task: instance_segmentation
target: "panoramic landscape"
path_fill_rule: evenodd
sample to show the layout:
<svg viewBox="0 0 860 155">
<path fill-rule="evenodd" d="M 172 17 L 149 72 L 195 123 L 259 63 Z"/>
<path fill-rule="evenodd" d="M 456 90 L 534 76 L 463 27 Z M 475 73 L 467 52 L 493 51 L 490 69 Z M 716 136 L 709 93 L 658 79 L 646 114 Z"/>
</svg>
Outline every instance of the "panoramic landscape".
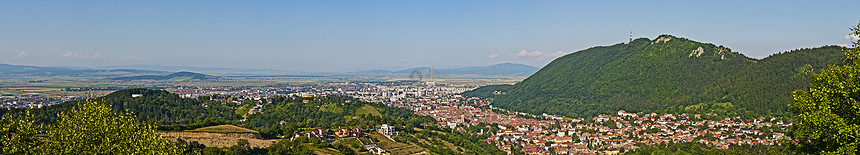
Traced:
<svg viewBox="0 0 860 155">
<path fill-rule="evenodd" d="M 654 2 L 501 1 L 256 1 L 252 2 L 210 1 L 0 1 L 1 24 L 0 29 L 0 75 L 0 154 L 314 154 L 337 155 L 367 154 L 398 155 L 427 154 L 831 154 L 860 154 L 860 18 L 853 9 L 837 7 L 860 5 L 855 1 L 816 2 L 812 1 L 749 2 L 741 1 L 707 2 L 666 1 Z"/>
</svg>

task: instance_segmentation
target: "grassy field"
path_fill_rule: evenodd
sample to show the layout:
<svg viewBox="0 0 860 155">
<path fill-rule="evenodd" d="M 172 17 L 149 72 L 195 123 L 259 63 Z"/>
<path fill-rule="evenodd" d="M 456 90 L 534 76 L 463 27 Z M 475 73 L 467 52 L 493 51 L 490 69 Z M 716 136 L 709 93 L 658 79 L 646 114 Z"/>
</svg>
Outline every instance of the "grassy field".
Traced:
<svg viewBox="0 0 860 155">
<path fill-rule="evenodd" d="M 269 146 L 272 144 L 277 142 L 277 140 L 271 140 L 261 139 L 257 131 L 252 130 L 230 125 L 219 125 L 215 126 L 212 126 L 178 132 L 160 132 L 165 137 L 169 137 L 168 139 L 174 140 L 179 137 L 189 142 L 192 141 L 196 141 L 209 147 L 229 147 L 235 145 L 239 139 L 244 139 L 248 140 L 252 147 L 257 147 L 264 148 Z"/>
<path fill-rule="evenodd" d="M 335 150 L 328 148 L 319 148 L 313 145 L 309 144 L 304 144 L 304 146 L 314 151 L 314 154 L 321 155 L 343 155 L 343 154 L 336 150 Z"/>
<path fill-rule="evenodd" d="M 25 94 L 25 92 L 13 90 L 0 90 L 0 94 L 14 94 L 16 95 Z"/>
<path fill-rule="evenodd" d="M 374 107 L 373 107 L 369 105 L 365 105 L 359 109 L 356 110 L 355 115 L 369 114 L 370 115 L 377 116 L 381 116 L 380 112 Z"/>
<path fill-rule="evenodd" d="M 199 128 L 192 130 L 187 130 L 185 131 L 194 132 L 200 132 L 221 133 L 259 133 L 259 132 L 252 130 L 232 125 L 218 125 L 216 126 L 212 126 Z"/>
<path fill-rule="evenodd" d="M 320 107 L 320 109 L 321 111 L 330 112 L 338 114 L 343 113 L 343 108 L 339 106 L 339 103 L 330 103 L 332 104 L 327 104 Z"/>
<path fill-rule="evenodd" d="M 362 152 L 363 151 L 359 151 L 365 148 L 364 147 L 355 137 L 348 137 L 350 138 L 345 138 L 339 139 L 331 143 L 334 144 L 339 144 L 348 147 L 353 150 L 357 153 L 361 154 L 362 153 L 367 153 L 367 151 L 366 150 Z"/>
<path fill-rule="evenodd" d="M 349 138 L 344 138 L 336 140 L 337 141 L 331 142 L 334 144 L 343 144 L 348 146 L 357 145 L 361 145 L 355 137 L 347 137 Z M 357 149 L 356 147 L 355 149 Z"/>
</svg>

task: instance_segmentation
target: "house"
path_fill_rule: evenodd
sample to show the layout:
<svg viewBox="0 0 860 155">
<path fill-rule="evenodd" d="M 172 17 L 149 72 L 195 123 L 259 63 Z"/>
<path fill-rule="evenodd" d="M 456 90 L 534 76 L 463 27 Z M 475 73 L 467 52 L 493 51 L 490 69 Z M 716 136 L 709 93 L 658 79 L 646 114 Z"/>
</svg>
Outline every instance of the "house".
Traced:
<svg viewBox="0 0 860 155">
<path fill-rule="evenodd" d="M 350 130 L 346 127 L 340 127 L 336 132 L 335 130 L 335 135 L 340 138 L 344 138 L 350 136 L 349 132 Z"/>
<path fill-rule="evenodd" d="M 383 124 L 382 126 L 378 128 L 378 132 L 379 132 L 385 135 L 392 136 L 399 136 L 399 132 L 397 132 L 394 126 L 391 126 L 387 124 Z"/>
<path fill-rule="evenodd" d="M 305 136 L 300 132 L 296 131 L 293 133 L 293 137 L 289 140 L 293 140 L 298 137 Z"/>
<path fill-rule="evenodd" d="M 373 154 L 382 155 L 387 155 L 391 154 L 384 149 L 380 147 L 371 147 L 370 149 L 366 149 L 369 151 L 373 153 Z"/>
<path fill-rule="evenodd" d="M 623 110 L 621 110 L 617 112 L 617 115 L 623 117 L 637 117 L 637 114 L 633 113 L 630 113 Z"/>
<path fill-rule="evenodd" d="M 363 134 L 364 130 L 358 127 L 351 128 L 351 129 L 347 127 L 340 127 L 336 132 L 335 130 L 335 135 L 340 138 L 351 137 L 361 137 L 366 136 Z"/>
<path fill-rule="evenodd" d="M 316 130 L 312 130 L 310 134 L 308 134 L 308 137 L 326 138 L 328 133 L 328 130 L 319 128 L 314 129 Z"/>
<path fill-rule="evenodd" d="M 352 128 L 352 129 L 349 134 L 351 135 L 349 136 L 358 137 L 362 137 L 366 135 L 363 134 L 364 130 L 363 129 L 358 127 L 356 127 Z"/>
</svg>

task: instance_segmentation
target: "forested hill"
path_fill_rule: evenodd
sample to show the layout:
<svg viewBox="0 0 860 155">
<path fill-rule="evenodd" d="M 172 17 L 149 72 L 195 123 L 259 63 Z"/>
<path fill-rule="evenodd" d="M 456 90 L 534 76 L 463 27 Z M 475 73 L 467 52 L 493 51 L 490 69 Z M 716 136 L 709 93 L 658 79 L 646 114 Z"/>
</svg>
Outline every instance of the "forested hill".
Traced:
<svg viewBox="0 0 860 155">
<path fill-rule="evenodd" d="M 790 94 L 792 90 L 808 88 L 809 74 L 830 64 L 844 63 L 844 58 L 841 47 L 829 46 L 811 49 L 802 49 L 773 55 L 761 60 L 752 59 L 723 46 L 698 42 L 669 35 L 662 35 L 654 40 L 640 38 L 628 43 L 590 48 L 558 58 L 525 80 L 508 88 L 505 95 L 495 95 L 494 105 L 502 108 L 533 113 L 547 113 L 578 117 L 624 110 L 638 112 L 690 112 L 735 113 L 748 116 L 771 114 L 782 115 L 788 111 L 786 105 L 793 102 Z M 481 92 L 489 92 L 482 89 L 498 89 L 497 86 L 473 90 Z M 480 94 L 468 92 L 466 94 Z"/>
<path fill-rule="evenodd" d="M 175 94 L 162 90 L 157 90 L 137 88 L 117 91 L 102 97 L 90 100 L 110 104 L 114 112 L 129 112 L 133 113 L 137 120 L 143 123 L 168 125 L 177 124 L 188 124 L 199 123 L 207 121 L 214 122 L 238 120 L 241 116 L 235 113 L 234 108 L 235 104 L 223 104 L 209 100 L 202 100 L 187 98 L 182 98 Z M 55 105 L 31 110 L 37 123 L 56 123 L 58 113 L 67 111 L 78 105 L 78 101 L 72 101 Z M 132 97 L 132 94 L 140 94 L 143 96 L 137 97 Z M 14 112 L 19 112 L 23 109 L 10 109 Z M 2 109 L 0 113 L 6 112 L 6 109 Z"/>
</svg>

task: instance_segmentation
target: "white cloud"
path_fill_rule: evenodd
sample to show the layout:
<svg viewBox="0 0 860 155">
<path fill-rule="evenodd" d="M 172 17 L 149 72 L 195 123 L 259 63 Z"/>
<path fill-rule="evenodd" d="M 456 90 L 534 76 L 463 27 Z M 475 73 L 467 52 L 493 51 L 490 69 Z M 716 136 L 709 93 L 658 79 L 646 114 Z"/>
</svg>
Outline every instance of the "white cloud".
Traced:
<svg viewBox="0 0 860 155">
<path fill-rule="evenodd" d="M 513 58 L 517 58 L 525 56 L 532 57 L 538 57 L 544 54 L 538 50 L 537 50 L 533 52 L 528 52 L 528 51 L 524 49 L 512 56 Z"/>
<path fill-rule="evenodd" d="M 105 56 L 99 53 L 93 53 L 93 55 L 92 56 L 82 55 L 78 54 L 80 53 L 74 52 L 68 52 L 62 55 L 61 54 L 61 58 L 67 58 L 84 59 L 97 59 L 102 58 Z"/>
<path fill-rule="evenodd" d="M 526 58 L 530 58 L 536 61 L 542 62 L 547 60 L 551 60 L 556 58 L 567 54 L 567 52 L 561 51 L 546 53 L 542 52 L 538 50 L 531 52 L 527 51 L 525 49 L 515 54 L 511 54 L 510 57 L 511 58 L 515 59 L 523 57 Z"/>
<path fill-rule="evenodd" d="M 18 53 L 17 58 L 21 58 L 26 56 L 30 54 L 26 51 L 22 51 Z"/>
<path fill-rule="evenodd" d="M 499 57 L 499 55 L 495 53 L 493 53 L 488 56 L 489 59 L 494 60 L 498 57 Z"/>
<path fill-rule="evenodd" d="M 860 40 L 860 36 L 854 35 L 847 35 L 844 37 L 846 40 L 853 41 Z"/>
</svg>

